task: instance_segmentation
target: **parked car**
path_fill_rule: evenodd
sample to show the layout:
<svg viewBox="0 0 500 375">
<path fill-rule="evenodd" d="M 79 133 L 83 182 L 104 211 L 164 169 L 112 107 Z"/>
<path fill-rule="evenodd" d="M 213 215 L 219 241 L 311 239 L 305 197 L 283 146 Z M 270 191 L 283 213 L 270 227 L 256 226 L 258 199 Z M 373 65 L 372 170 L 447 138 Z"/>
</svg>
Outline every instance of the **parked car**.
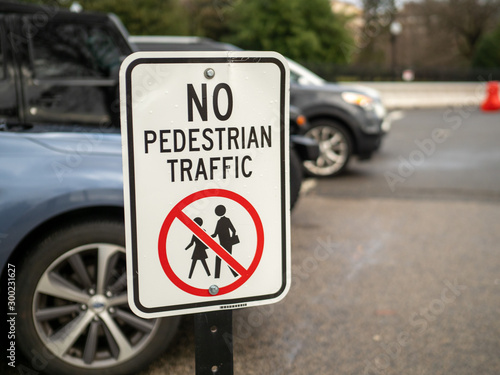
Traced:
<svg viewBox="0 0 500 375">
<path fill-rule="evenodd" d="M 0 233 L 6 234 L 1 243 L 1 266 L 5 273 L 7 263 L 13 265 L 16 273 L 16 292 L 15 309 L 17 313 L 16 342 L 29 360 L 33 352 L 50 353 L 51 358 L 44 370 L 49 374 L 92 373 L 100 373 L 121 374 L 138 371 L 164 350 L 176 331 L 179 318 L 146 320 L 135 316 L 128 307 L 125 261 L 120 135 L 111 133 L 51 131 L 34 126 L 30 129 L 11 128 L 0 133 L 0 181 L 2 188 L 2 198 L 0 202 Z"/>
<path fill-rule="evenodd" d="M 179 317 L 148 320 L 137 317 L 129 309 L 126 288 L 122 179 L 121 140 L 117 123 L 118 108 L 113 106 L 116 93 L 117 71 L 122 57 L 132 52 L 122 26 L 115 17 L 97 14 L 76 14 L 45 6 L 32 6 L 0 1 L 0 47 L 3 67 L 0 71 L 0 263 L 2 274 L 2 291 L 7 283 L 6 278 L 14 269 L 16 291 L 14 304 L 8 305 L 17 313 L 15 345 L 31 363 L 34 355 L 43 356 L 43 371 L 50 374 L 121 374 L 137 372 L 165 349 L 177 330 Z"/>
<path fill-rule="evenodd" d="M 305 131 L 305 135 L 318 141 L 320 148 L 320 155 L 315 161 L 304 161 L 304 166 L 309 173 L 316 176 L 327 176 L 339 174 L 345 170 L 352 155 L 356 155 L 360 159 L 369 159 L 374 151 L 378 149 L 384 136 L 390 129 L 390 121 L 377 91 L 363 86 L 351 86 L 332 83 L 327 82 L 302 66 L 288 59 L 291 75 L 291 88 L 290 101 L 304 113 L 310 122 L 310 127 Z"/>
<path fill-rule="evenodd" d="M 317 159 L 304 161 L 304 167 L 309 174 L 316 176 L 329 176 L 339 174 L 345 170 L 351 157 L 355 155 L 360 159 L 369 159 L 373 153 L 379 148 L 383 137 L 390 130 L 390 123 L 378 91 L 360 86 L 350 86 L 327 82 L 298 63 L 288 59 L 291 78 L 290 104 L 297 107 L 308 119 L 310 126 L 303 134 L 319 142 L 320 152 Z M 140 50 L 239 50 L 241 49 L 231 44 L 217 42 L 207 38 L 158 36 L 132 36 L 128 39 Z"/>
<path fill-rule="evenodd" d="M 117 87 L 119 66 L 124 57 L 134 51 L 124 27 L 115 16 L 95 13 L 74 13 L 49 6 L 39 6 L 0 1 L 0 94 L 0 265 L 3 293 L 8 277 L 15 276 L 16 293 L 14 303 L 9 305 L 17 314 L 15 344 L 30 362 L 34 355 L 43 357 L 37 370 L 52 374 L 125 374 L 137 372 L 167 348 L 178 327 L 179 317 L 146 320 L 133 315 L 128 305 L 125 265 L 122 168 Z M 303 146 L 294 142 L 291 159 L 298 173 L 291 177 L 295 198 L 300 190 L 301 173 L 295 153 L 300 153 Z"/>
</svg>

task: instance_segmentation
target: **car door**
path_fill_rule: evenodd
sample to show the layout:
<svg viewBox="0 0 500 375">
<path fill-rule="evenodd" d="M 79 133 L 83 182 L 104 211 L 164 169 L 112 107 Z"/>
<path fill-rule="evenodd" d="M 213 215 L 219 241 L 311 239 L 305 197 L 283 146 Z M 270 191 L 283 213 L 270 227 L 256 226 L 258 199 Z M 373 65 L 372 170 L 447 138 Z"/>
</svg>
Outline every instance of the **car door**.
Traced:
<svg viewBox="0 0 500 375">
<path fill-rule="evenodd" d="M 119 114 L 119 107 L 117 103 L 117 84 L 119 67 L 124 55 L 129 52 L 120 47 L 113 32 L 105 22 L 73 22 L 69 19 L 54 19 L 42 24 L 33 16 L 23 16 L 21 32 L 27 40 L 27 51 L 22 71 L 24 100 L 23 115 L 27 123 L 53 123 L 102 125 L 117 121 Z"/>
</svg>

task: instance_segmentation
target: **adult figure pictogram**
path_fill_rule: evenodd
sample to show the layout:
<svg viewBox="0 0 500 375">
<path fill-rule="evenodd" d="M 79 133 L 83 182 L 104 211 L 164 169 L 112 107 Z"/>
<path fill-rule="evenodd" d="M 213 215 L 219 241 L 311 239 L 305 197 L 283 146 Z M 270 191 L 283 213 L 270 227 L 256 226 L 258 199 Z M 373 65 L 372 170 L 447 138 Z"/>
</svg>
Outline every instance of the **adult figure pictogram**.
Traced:
<svg viewBox="0 0 500 375">
<path fill-rule="evenodd" d="M 214 238 L 218 236 L 219 244 L 230 254 L 232 254 L 232 249 L 233 245 L 239 243 L 239 239 L 237 235 L 236 236 L 236 231 L 230 219 L 225 216 L 226 210 L 225 206 L 219 204 L 215 209 L 215 214 L 220 217 L 216 225 L 215 232 L 210 236 Z M 221 264 L 221 258 L 216 255 L 215 268 L 215 278 L 220 278 Z M 236 278 L 238 275 L 230 266 L 229 269 Z"/>
<path fill-rule="evenodd" d="M 209 247 L 203 243 L 197 236 L 193 234 L 191 241 L 184 250 L 187 250 L 194 245 L 193 253 L 191 258 L 192 260 L 191 266 L 189 274 L 189 278 L 191 279 L 193 273 L 196 265 L 197 261 L 200 260 L 208 276 L 210 276 L 210 272 L 208 266 L 206 262 L 207 257 L 206 249 Z M 193 221 L 201 227 L 202 227 L 203 221 L 200 217 L 196 217 Z"/>
</svg>

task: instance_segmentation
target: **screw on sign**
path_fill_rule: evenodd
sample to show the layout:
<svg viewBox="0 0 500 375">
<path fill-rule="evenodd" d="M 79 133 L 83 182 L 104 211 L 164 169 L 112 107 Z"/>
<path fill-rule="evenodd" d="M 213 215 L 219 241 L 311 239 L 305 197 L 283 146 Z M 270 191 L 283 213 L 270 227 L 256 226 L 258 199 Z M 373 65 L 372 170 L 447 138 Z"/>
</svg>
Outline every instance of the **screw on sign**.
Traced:
<svg viewBox="0 0 500 375">
<path fill-rule="evenodd" d="M 231 191 L 220 189 L 208 189 L 191 194 L 182 200 L 170 211 L 165 220 L 160 231 L 158 243 L 158 253 L 161 265 L 168 278 L 180 289 L 192 295 L 206 297 L 230 293 L 245 283 L 252 275 L 258 266 L 263 254 L 264 242 L 264 232 L 261 219 L 252 204 L 240 195 Z M 208 212 L 204 214 L 212 214 L 218 217 L 217 223 L 212 234 L 208 234 L 202 227 L 204 220 L 200 217 L 190 218 L 183 210 L 200 200 L 208 198 L 219 199 L 227 199 L 236 203 L 243 208 L 244 212 L 250 217 L 254 227 L 256 239 L 255 253 L 249 267 L 245 268 L 232 254 L 233 246 L 239 244 L 240 240 L 235 228 L 230 218 L 226 216 L 226 206 L 218 204 L 213 213 Z M 170 258 L 176 256 L 178 249 L 168 249 L 167 242 L 167 237 L 180 235 L 177 230 L 171 230 L 173 223 L 178 219 L 191 233 L 191 241 L 184 250 L 194 247 L 187 280 L 174 269 Z M 222 261 L 227 265 L 234 279 L 225 285 L 210 284 L 205 288 L 197 287 L 190 282 L 197 264 L 201 263 L 207 275 L 212 275 L 206 262 L 208 250 L 215 253 L 215 261 L 214 280 L 220 279 L 221 265 Z"/>
</svg>

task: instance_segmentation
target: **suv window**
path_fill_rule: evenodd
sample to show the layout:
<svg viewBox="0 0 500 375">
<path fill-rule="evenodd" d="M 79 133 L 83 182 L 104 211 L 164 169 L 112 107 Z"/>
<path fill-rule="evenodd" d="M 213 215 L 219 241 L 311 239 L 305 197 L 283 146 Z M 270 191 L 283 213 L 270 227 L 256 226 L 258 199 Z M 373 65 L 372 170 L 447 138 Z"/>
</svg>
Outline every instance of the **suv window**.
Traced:
<svg viewBox="0 0 500 375">
<path fill-rule="evenodd" d="M 83 24 L 54 23 L 34 32 L 31 41 L 30 52 L 35 77 L 39 79 L 48 78 L 86 78 L 90 77 L 101 78 L 112 78 L 117 76 L 122 54 L 112 36 L 102 27 Z"/>
<path fill-rule="evenodd" d="M 292 71 L 290 71 L 290 79 L 292 83 L 299 83 L 299 80 L 300 76 L 296 73 Z"/>
<path fill-rule="evenodd" d="M 3 39 L 4 38 L 0 37 L 0 80 L 2 80 L 5 78 L 4 71 L 5 73 L 4 58 L 4 52 Z M 3 31 L 1 27 L 0 28 L 0 32 L 1 30 L 3 35 Z"/>
<path fill-rule="evenodd" d="M 4 17 L 0 14 L 0 127 L 3 123 L 12 124 L 18 123 L 18 105 L 16 91 L 16 83 L 12 73 L 12 69 L 8 70 L 12 60 L 11 51 L 9 50 L 5 32 Z"/>
<path fill-rule="evenodd" d="M 74 14 L 63 13 L 42 22 L 35 16 L 22 16 L 23 23 L 19 29 L 25 43 L 18 48 L 23 66 L 21 72 L 21 82 L 23 89 L 23 106 L 22 110 L 23 122 L 30 124 L 60 124 L 69 125 L 82 124 L 96 126 L 111 124 L 119 126 L 119 112 L 116 105 L 117 101 L 118 73 L 122 58 L 131 52 L 109 17 L 79 17 Z"/>
</svg>

